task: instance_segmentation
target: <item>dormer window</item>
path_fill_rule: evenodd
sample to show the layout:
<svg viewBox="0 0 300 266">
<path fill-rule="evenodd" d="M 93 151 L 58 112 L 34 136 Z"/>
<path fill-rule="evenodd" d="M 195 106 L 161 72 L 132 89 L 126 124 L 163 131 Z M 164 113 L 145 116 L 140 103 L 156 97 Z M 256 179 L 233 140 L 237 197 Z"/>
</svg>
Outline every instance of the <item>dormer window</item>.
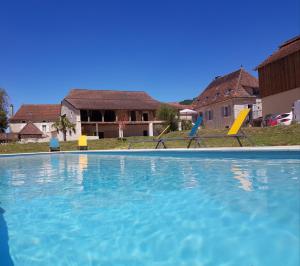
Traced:
<svg viewBox="0 0 300 266">
<path fill-rule="evenodd" d="M 229 88 L 225 91 L 225 95 L 230 95 L 232 91 L 232 90 L 233 89 Z"/>
</svg>

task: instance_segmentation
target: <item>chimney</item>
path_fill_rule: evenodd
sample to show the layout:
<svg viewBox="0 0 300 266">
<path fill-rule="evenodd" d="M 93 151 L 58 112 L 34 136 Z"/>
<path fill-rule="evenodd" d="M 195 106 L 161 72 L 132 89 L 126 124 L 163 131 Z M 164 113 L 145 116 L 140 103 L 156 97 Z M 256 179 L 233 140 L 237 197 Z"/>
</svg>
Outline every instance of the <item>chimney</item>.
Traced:
<svg viewBox="0 0 300 266">
<path fill-rule="evenodd" d="M 9 114 L 11 118 L 14 114 L 14 107 L 12 103 L 10 106 L 10 111 Z"/>
</svg>

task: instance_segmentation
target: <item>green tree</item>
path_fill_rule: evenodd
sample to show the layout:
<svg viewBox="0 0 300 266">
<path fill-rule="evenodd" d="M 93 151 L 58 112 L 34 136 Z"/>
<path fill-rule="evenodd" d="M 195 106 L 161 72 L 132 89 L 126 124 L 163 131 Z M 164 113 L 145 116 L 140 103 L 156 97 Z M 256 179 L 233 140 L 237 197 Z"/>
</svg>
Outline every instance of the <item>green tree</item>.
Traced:
<svg viewBox="0 0 300 266">
<path fill-rule="evenodd" d="M 178 129 L 178 125 L 177 110 L 169 105 L 164 104 L 160 106 L 160 107 L 157 111 L 157 112 L 156 116 L 161 120 L 166 121 L 167 125 L 170 125 L 170 130 L 173 131 L 177 130 Z"/>
<path fill-rule="evenodd" d="M 186 99 L 182 101 L 179 102 L 180 104 L 185 105 L 191 105 L 194 101 L 196 98 L 192 98 L 194 99 Z"/>
<path fill-rule="evenodd" d="M 7 94 L 5 90 L 0 88 L 0 132 L 5 132 L 8 126 L 7 109 L 8 111 L 8 98 Z"/>
<path fill-rule="evenodd" d="M 67 115 L 63 115 L 61 116 L 60 116 L 59 120 L 55 122 L 52 126 L 52 127 L 56 129 L 58 133 L 61 132 L 63 133 L 64 141 L 68 140 L 67 139 L 67 132 L 69 131 L 71 135 L 72 132 L 76 133 L 75 124 L 71 123 L 66 116 Z"/>
</svg>

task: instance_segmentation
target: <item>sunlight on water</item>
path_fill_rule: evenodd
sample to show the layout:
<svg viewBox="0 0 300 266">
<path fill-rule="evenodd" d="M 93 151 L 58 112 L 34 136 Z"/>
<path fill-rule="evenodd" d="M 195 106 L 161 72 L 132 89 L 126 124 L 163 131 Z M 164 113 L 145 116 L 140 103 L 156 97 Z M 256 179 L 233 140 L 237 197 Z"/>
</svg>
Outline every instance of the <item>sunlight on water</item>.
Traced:
<svg viewBox="0 0 300 266">
<path fill-rule="evenodd" d="M 0 261 L 8 263 L 11 259 L 15 265 L 267 265 L 299 265 L 299 245 L 300 220 L 299 214 L 300 168 L 300 160 L 298 154 L 292 158 L 269 155 L 242 157 L 213 155 L 205 156 L 173 154 L 150 156 L 146 152 L 137 155 L 115 154 L 69 154 L 0 158 L 0 206 L 3 211 L 0 215 L 0 234 L 9 236 L 0 240 L 0 251 L 8 247 Z"/>
</svg>

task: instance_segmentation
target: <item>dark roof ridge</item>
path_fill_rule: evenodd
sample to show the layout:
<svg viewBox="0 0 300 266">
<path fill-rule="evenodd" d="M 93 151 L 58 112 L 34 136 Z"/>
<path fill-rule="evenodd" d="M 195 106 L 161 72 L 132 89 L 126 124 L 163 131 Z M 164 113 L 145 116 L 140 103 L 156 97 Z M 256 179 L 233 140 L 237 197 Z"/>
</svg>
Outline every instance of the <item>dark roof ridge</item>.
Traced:
<svg viewBox="0 0 300 266">
<path fill-rule="evenodd" d="M 300 35 L 298 35 L 284 42 L 280 45 L 279 44 L 279 49 L 296 41 L 300 39 Z"/>
</svg>

